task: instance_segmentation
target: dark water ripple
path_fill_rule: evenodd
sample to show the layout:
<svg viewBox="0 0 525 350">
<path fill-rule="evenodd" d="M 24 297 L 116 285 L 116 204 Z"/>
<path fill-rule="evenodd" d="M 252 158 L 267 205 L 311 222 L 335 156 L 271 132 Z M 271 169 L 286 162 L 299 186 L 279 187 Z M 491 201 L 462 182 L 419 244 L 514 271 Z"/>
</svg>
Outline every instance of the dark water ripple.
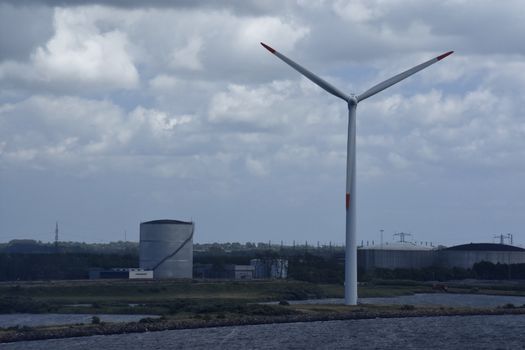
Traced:
<svg viewBox="0 0 525 350">
<path fill-rule="evenodd" d="M 124 350 L 141 349 L 363 349 L 525 349 L 525 315 L 505 316 L 428 317 L 387 319 L 335 321 L 226 327 L 188 330 L 181 330 L 106 336 L 101 336 L 15 343 L 0 345 L 0 349 L 101 349 L 120 349 Z"/>
</svg>

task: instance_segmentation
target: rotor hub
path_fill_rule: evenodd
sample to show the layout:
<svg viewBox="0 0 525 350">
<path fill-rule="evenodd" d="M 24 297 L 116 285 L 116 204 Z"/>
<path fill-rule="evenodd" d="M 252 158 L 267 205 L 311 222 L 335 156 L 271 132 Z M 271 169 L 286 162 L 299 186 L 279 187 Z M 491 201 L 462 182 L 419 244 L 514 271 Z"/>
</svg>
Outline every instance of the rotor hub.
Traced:
<svg viewBox="0 0 525 350">
<path fill-rule="evenodd" d="M 349 105 L 357 105 L 358 101 L 357 96 L 353 94 L 351 94 L 350 96 L 349 94 L 348 101 L 347 99 Z"/>
</svg>

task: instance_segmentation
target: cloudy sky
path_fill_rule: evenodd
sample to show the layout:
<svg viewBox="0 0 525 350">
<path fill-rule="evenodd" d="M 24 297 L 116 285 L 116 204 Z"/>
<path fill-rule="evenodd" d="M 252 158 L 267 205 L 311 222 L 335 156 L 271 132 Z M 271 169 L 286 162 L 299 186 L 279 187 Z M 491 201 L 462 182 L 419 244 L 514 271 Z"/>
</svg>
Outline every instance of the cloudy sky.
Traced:
<svg viewBox="0 0 525 350">
<path fill-rule="evenodd" d="M 358 94 L 381 80 L 452 49 L 455 54 L 359 105 L 357 130 L 358 158 L 357 190 L 358 240 L 378 240 L 382 228 L 388 241 L 398 231 L 412 233 L 415 240 L 439 243 L 492 242 L 494 234 L 513 233 L 517 244 L 525 243 L 525 44 L 525 4 L 521 1 L 303 1 L 229 1 L 208 3 L 188 1 L 119 1 L 112 8 L 99 1 L 0 1 L 0 242 L 21 237 L 52 241 L 55 221 L 59 220 L 61 239 L 100 242 L 124 239 L 137 240 L 140 221 L 167 218 L 196 221 L 196 241 L 343 242 L 347 115 L 345 104 L 302 77 L 260 46 L 262 40 L 319 74 L 345 92 Z"/>
</svg>

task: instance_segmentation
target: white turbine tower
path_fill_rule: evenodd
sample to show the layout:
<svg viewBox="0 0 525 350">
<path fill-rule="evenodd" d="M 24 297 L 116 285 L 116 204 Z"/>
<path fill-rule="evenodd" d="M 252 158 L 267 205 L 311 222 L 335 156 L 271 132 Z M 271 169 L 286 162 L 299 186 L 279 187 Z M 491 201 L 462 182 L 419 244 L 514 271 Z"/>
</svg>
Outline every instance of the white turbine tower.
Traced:
<svg viewBox="0 0 525 350">
<path fill-rule="evenodd" d="M 345 305 L 357 305 L 357 262 L 356 229 L 356 205 L 355 201 L 356 197 L 355 183 L 356 173 L 356 108 L 358 103 L 403 80 L 421 70 L 439 61 L 454 52 L 450 51 L 405 71 L 382 82 L 372 87 L 359 95 L 352 94 L 348 95 L 342 92 L 329 83 L 267 45 L 261 42 L 261 45 L 303 75 L 328 92 L 342 99 L 347 102 L 349 113 L 347 153 L 346 194 L 346 240 L 345 263 Z"/>
</svg>

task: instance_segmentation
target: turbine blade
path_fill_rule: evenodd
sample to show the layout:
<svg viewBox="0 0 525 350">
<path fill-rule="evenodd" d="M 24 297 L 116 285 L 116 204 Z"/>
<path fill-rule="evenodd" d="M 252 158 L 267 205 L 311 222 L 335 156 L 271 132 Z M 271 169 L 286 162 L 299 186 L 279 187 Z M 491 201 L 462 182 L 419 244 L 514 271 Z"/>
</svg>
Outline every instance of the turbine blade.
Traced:
<svg viewBox="0 0 525 350">
<path fill-rule="evenodd" d="M 261 45 L 273 54 L 289 65 L 300 73 L 319 86 L 328 92 L 346 101 L 350 100 L 348 96 L 336 88 L 332 85 L 321 78 L 300 65 L 290 59 L 277 51 L 271 47 L 261 42 Z"/>
<path fill-rule="evenodd" d="M 414 67 L 403 72 L 380 83 L 374 86 L 358 96 L 357 97 L 358 102 L 363 100 L 374 95 L 391 86 L 401 81 L 425 68 L 443 59 L 453 53 L 455 51 L 450 51 Z"/>
</svg>

